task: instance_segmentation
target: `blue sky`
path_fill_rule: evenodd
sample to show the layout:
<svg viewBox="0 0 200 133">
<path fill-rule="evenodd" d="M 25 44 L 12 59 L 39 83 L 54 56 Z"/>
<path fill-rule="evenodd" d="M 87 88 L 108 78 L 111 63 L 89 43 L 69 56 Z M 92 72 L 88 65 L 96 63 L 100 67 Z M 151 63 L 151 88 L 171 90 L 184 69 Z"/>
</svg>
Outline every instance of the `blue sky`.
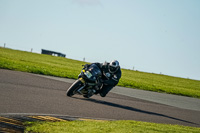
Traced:
<svg viewBox="0 0 200 133">
<path fill-rule="evenodd" d="M 114 59 L 118 59 L 122 68 L 131 69 L 153 73 L 160 73 L 173 76 L 200 80 L 200 4 L 200 0 L 16 0 L 0 0 L 0 47 L 6 43 L 6 47 L 22 50 L 29 51 L 33 48 L 33 52 L 40 53 L 42 49 L 46 49 L 59 52 L 66 54 L 67 58 L 82 60 L 85 56 L 86 62 L 99 62 L 110 61 Z"/>
</svg>

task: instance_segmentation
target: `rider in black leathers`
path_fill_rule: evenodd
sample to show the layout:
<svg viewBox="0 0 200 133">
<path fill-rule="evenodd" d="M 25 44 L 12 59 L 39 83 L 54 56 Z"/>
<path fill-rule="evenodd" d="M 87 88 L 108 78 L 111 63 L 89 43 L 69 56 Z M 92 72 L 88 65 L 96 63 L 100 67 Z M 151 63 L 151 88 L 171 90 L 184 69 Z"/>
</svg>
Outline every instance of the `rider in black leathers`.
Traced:
<svg viewBox="0 0 200 133">
<path fill-rule="evenodd" d="M 105 62 L 106 63 L 92 63 L 92 64 L 96 64 L 101 70 L 103 75 L 102 76 L 102 80 L 101 82 L 103 83 L 103 87 L 95 93 L 97 94 L 98 93 L 103 97 L 105 97 L 110 90 L 115 86 L 118 84 L 119 80 L 121 77 L 121 69 L 118 61 L 116 60 L 114 60 L 109 63 Z M 91 64 L 86 64 L 85 67 L 89 67 Z"/>
</svg>

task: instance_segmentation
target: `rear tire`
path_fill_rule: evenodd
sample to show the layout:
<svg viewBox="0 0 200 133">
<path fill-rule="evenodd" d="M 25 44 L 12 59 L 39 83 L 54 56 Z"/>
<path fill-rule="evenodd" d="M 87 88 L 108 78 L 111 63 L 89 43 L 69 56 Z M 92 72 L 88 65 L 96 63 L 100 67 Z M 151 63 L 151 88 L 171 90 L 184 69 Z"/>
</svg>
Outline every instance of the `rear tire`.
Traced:
<svg viewBox="0 0 200 133">
<path fill-rule="evenodd" d="M 66 95 L 70 97 L 74 95 L 77 90 L 81 87 L 82 82 L 80 80 L 76 80 L 69 88 L 66 92 Z"/>
</svg>

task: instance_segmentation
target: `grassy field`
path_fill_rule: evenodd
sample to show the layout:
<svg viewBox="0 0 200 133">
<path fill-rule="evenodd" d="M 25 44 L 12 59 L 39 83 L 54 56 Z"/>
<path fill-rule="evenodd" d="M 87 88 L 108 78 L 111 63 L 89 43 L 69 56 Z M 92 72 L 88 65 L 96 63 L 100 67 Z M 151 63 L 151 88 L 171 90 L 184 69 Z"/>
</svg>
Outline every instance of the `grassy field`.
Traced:
<svg viewBox="0 0 200 133">
<path fill-rule="evenodd" d="M 143 122 L 133 121 L 129 120 L 127 121 L 77 121 L 57 122 L 37 122 L 27 124 L 29 125 L 26 129 L 25 133 L 32 132 L 51 133 L 198 133 L 200 132 L 200 128 L 190 127 L 177 125 L 161 124 Z"/>
<path fill-rule="evenodd" d="M 75 60 L 65 58 L 39 54 L 21 51 L 3 48 L 0 47 L 0 68 L 21 71 L 53 76 L 64 77 L 69 78 L 76 79 L 82 68 L 82 64 L 83 65 L 87 63 Z M 166 93 L 186 96 L 200 98 L 200 81 L 175 77 L 168 76 L 164 75 L 148 73 L 137 71 L 122 69 L 122 77 L 118 85 L 119 86 L 141 89 L 146 90 Z"/>
</svg>

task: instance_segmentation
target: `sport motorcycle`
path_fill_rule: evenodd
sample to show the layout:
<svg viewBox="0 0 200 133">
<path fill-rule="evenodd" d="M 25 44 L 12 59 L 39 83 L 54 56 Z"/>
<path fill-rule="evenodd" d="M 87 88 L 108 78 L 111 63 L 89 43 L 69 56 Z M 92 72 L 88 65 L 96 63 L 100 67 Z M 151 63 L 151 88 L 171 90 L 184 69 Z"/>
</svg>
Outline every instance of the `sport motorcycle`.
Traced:
<svg viewBox="0 0 200 133">
<path fill-rule="evenodd" d="M 84 67 L 79 75 L 77 80 L 70 86 L 66 92 L 66 95 L 70 97 L 71 97 L 76 94 L 79 95 L 83 95 L 83 97 L 88 98 L 92 96 L 98 92 L 102 86 L 103 84 L 101 82 L 102 73 L 98 66 L 94 64 L 89 65 L 91 66 L 84 66 Z"/>
</svg>

